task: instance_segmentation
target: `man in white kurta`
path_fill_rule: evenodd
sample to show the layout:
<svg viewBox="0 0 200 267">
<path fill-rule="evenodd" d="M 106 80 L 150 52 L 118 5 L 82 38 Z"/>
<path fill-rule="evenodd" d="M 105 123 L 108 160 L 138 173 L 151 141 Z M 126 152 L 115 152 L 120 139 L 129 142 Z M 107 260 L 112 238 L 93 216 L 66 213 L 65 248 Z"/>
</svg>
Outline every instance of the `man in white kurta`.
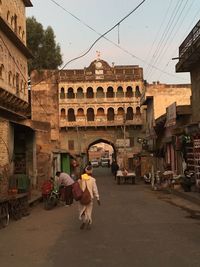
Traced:
<svg viewBox="0 0 200 267">
<path fill-rule="evenodd" d="M 92 220 L 93 201 L 93 199 L 96 197 L 98 205 L 100 205 L 99 195 L 97 186 L 96 181 L 96 179 L 91 176 L 92 174 L 92 168 L 93 167 L 89 166 L 85 168 L 86 173 L 82 175 L 80 180 L 79 181 L 81 187 L 84 192 L 85 189 L 87 184 L 87 187 L 90 193 L 92 201 L 87 205 L 81 205 L 83 204 L 79 203 L 79 218 L 82 222 L 80 229 L 84 229 L 84 228 L 86 225 L 88 230 L 89 229 L 91 228 Z"/>
</svg>

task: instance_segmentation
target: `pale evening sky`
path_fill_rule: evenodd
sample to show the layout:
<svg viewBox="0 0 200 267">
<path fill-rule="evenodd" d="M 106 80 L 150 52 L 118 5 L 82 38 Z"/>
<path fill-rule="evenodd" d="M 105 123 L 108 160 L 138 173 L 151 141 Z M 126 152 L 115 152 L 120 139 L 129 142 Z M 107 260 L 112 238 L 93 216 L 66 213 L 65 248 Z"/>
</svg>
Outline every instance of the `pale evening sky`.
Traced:
<svg viewBox="0 0 200 267">
<path fill-rule="evenodd" d="M 144 69 L 144 77 L 148 82 L 157 81 L 165 83 L 190 83 L 190 75 L 187 73 L 182 74 L 174 72 L 177 61 L 171 59 L 178 56 L 178 48 L 182 42 L 200 18 L 200 0 L 146 0 L 140 7 L 120 24 L 119 31 L 117 27 L 105 37 L 110 41 L 101 38 L 87 55 L 66 66 L 66 68 L 83 68 L 88 66 L 96 57 L 96 51 L 100 51 L 100 58 L 106 61 L 111 65 L 113 61 L 116 65 L 138 65 Z M 64 64 L 70 60 L 80 55 L 86 51 L 99 36 L 97 32 L 102 34 L 108 30 L 117 23 L 138 5 L 142 0 L 53 0 L 32 0 L 33 7 L 26 9 L 26 15 L 35 17 L 44 27 L 50 26 L 53 28 L 56 38 L 56 42 L 60 44 L 63 57 Z M 62 9 L 63 8 L 78 18 L 78 20 Z M 157 68 L 152 68 L 152 65 Z M 60 8 L 56 3 L 61 6 Z"/>
</svg>

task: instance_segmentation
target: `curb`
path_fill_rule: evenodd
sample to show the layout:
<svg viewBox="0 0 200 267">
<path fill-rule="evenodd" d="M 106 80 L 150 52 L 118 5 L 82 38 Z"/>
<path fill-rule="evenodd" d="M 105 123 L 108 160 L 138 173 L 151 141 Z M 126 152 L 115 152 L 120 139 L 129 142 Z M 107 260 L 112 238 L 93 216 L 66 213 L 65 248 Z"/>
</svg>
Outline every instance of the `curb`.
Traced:
<svg viewBox="0 0 200 267">
<path fill-rule="evenodd" d="M 200 205 L 200 194 L 198 193 L 196 194 L 199 194 L 199 198 L 198 196 L 196 197 L 195 197 L 191 195 L 188 195 L 191 193 L 187 192 L 189 193 L 180 192 L 182 191 L 177 191 L 172 189 L 170 192 L 175 195 L 179 197 L 183 198 L 195 204 Z"/>
<path fill-rule="evenodd" d="M 31 206 L 38 202 L 41 202 L 42 198 L 42 195 L 38 195 L 40 196 L 37 196 L 29 200 L 28 201 L 28 205 Z"/>
</svg>

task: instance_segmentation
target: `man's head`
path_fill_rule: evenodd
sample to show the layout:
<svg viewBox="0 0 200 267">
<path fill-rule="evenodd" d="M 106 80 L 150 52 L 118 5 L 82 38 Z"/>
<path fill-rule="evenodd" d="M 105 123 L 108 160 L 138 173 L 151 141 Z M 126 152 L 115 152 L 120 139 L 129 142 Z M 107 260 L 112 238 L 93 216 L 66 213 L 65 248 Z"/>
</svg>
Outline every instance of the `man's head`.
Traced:
<svg viewBox="0 0 200 267">
<path fill-rule="evenodd" d="M 61 173 L 60 171 L 57 171 L 56 174 L 57 177 L 59 177 Z"/>
<path fill-rule="evenodd" d="M 85 168 L 85 172 L 89 175 L 90 174 L 92 174 L 92 166 L 90 165 Z"/>
</svg>

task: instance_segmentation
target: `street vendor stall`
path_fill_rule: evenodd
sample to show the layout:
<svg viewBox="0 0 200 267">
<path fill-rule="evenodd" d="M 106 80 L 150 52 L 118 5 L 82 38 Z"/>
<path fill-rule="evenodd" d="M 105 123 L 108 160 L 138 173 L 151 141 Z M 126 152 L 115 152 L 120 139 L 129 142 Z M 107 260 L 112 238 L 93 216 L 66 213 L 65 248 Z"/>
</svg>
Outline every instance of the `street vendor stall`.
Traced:
<svg viewBox="0 0 200 267">
<path fill-rule="evenodd" d="M 132 182 L 130 183 L 135 184 L 135 180 L 136 176 L 134 172 L 125 172 L 121 170 L 118 170 L 117 173 L 116 177 L 117 179 L 117 184 L 121 184 L 121 182 L 122 180 L 124 184 L 127 183 Z"/>
</svg>

